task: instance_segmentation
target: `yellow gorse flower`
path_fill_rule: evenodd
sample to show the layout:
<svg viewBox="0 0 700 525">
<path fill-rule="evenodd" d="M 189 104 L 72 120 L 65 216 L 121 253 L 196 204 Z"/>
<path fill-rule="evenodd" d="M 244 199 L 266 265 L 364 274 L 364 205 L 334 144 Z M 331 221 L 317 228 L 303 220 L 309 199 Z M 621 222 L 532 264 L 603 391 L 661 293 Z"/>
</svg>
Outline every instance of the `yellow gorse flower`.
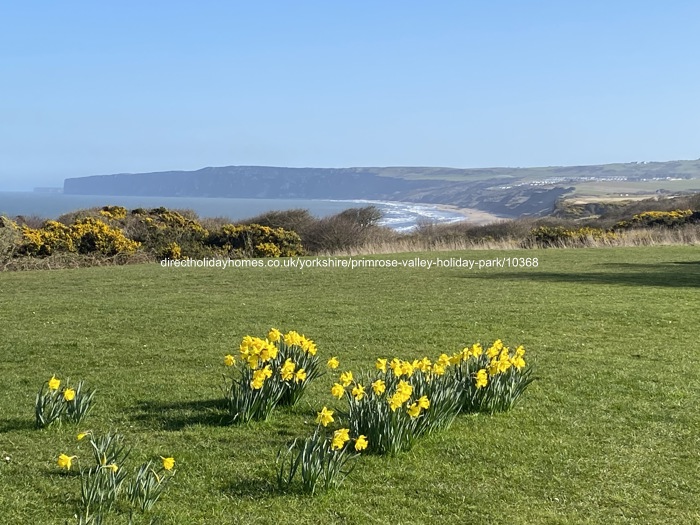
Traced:
<svg viewBox="0 0 700 525">
<path fill-rule="evenodd" d="M 321 411 L 317 413 L 317 418 L 316 420 L 317 424 L 320 424 L 325 427 L 334 421 L 333 415 L 333 411 L 328 409 L 324 406 Z"/>
<path fill-rule="evenodd" d="M 174 468 L 175 462 L 174 458 L 172 457 L 162 457 L 161 455 L 162 464 L 163 468 L 168 471 L 170 471 Z"/>
<path fill-rule="evenodd" d="M 69 456 L 65 454 L 60 454 L 57 460 L 57 465 L 61 468 L 66 470 L 70 470 L 72 465 L 72 460 L 76 458 L 78 456 Z"/>
<path fill-rule="evenodd" d="M 74 389 L 70 388 L 66 388 L 63 393 L 63 397 L 65 401 L 69 402 L 74 400 L 75 398 L 76 393 Z"/>
<path fill-rule="evenodd" d="M 61 381 L 55 377 L 55 374 L 48 382 L 48 386 L 49 390 L 57 390 L 60 386 Z"/>
</svg>

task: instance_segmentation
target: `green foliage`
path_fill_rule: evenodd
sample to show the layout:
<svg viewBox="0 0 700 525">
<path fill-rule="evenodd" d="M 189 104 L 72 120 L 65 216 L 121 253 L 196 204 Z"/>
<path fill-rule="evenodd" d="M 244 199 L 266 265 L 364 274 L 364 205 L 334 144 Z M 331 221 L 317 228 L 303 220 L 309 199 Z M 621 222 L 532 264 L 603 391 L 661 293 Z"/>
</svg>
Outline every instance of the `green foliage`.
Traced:
<svg viewBox="0 0 700 525">
<path fill-rule="evenodd" d="M 339 486 L 342 482 L 352 471 L 355 465 L 347 465 L 359 455 L 351 450 L 352 443 L 350 439 L 341 443 L 338 437 L 345 429 L 339 429 L 329 436 L 320 424 L 311 436 L 305 439 L 296 439 L 285 449 L 279 452 L 277 458 L 277 483 L 279 488 L 284 491 L 293 487 L 294 480 L 298 476 L 302 492 L 309 494 L 313 494 L 320 490 L 328 490 Z"/>
<path fill-rule="evenodd" d="M 240 357 L 238 361 L 230 354 L 225 357 L 224 362 L 231 370 L 224 387 L 224 394 L 233 423 L 246 423 L 252 420 L 266 420 L 278 404 L 291 406 L 297 403 L 310 383 L 321 374 L 315 342 L 292 330 L 283 336 L 277 329 L 271 329 L 266 340 L 255 337 L 245 336 L 239 348 Z"/>
<path fill-rule="evenodd" d="M 541 226 L 531 230 L 522 244 L 526 247 L 538 247 L 542 248 L 555 247 L 564 247 L 585 246 L 607 241 L 611 241 L 616 238 L 616 234 L 612 232 L 608 232 L 599 228 L 583 227 L 572 229 L 560 226 Z"/>
<path fill-rule="evenodd" d="M 533 368 L 525 366 L 524 356 L 525 352 L 524 347 L 518 347 L 511 356 L 510 350 L 499 339 L 484 352 L 478 343 L 464 349 L 463 354 L 466 359 L 462 359 L 451 371 L 455 375 L 461 386 L 461 411 L 466 413 L 483 412 L 492 414 L 509 410 L 513 408 L 533 380 Z"/>
<path fill-rule="evenodd" d="M 150 209 L 133 209 L 124 222 L 124 230 L 128 236 L 142 244 L 145 251 L 157 258 L 162 258 L 209 257 L 215 255 L 205 243 L 209 232 L 196 220 L 196 216 L 190 218 L 179 212 L 161 207 Z"/>
<path fill-rule="evenodd" d="M 222 250 L 232 256 L 253 257 L 291 257 L 304 254 L 299 236 L 294 232 L 285 230 L 281 228 L 272 228 L 255 224 L 247 225 L 235 225 L 231 224 L 224 226 L 220 229 L 211 233 L 208 238 L 207 243 Z"/>
<path fill-rule="evenodd" d="M 628 221 L 622 221 L 617 223 L 616 228 L 623 229 L 651 227 L 658 227 L 675 228 L 687 224 L 697 223 L 700 222 L 700 211 L 694 211 L 689 209 L 683 210 L 678 209 L 671 211 L 649 211 L 636 214 Z"/>
<path fill-rule="evenodd" d="M 697 340 L 697 299 L 700 267 L 697 246 L 552 250 L 542 254 L 521 251 L 458 251 L 448 256 L 472 259 L 541 256 L 540 269 L 502 268 L 469 272 L 452 268 L 341 271 L 321 268 L 297 273 L 261 268 L 224 272 L 212 268 L 165 272 L 157 265 L 93 268 L 80 271 L 1 273 L 0 338 L 5 347 L 3 394 L 0 398 L 0 515 L 5 523 L 72 523 L 80 487 L 76 472 L 60 473 L 49 464 L 58 443 L 74 441 L 69 428 L 48 432 L 33 432 L 26 390 L 67 366 L 99 388 L 99 402 L 88 418 L 93 429 L 119 428 L 134 442 L 130 475 L 147 455 L 172 450 L 184 465 L 152 511 L 162 513 L 162 523 L 294 522 L 307 525 L 322 522 L 362 521 L 369 507 L 373 520 L 384 523 L 429 523 L 437 516 L 445 523 L 545 523 L 549 521 L 623 524 L 633 520 L 647 524 L 690 523 L 696 521 L 698 437 L 694 430 L 700 418 L 700 360 L 692 350 Z M 221 369 L 211 365 L 244 329 L 263 331 L 272 323 L 292 323 L 317 336 L 318 347 L 338 355 L 344 368 L 371 369 L 377 354 L 397 353 L 409 359 L 461 345 L 466 338 L 517 340 L 536 352 L 537 378 L 515 410 L 490 417 L 457 417 L 451 427 L 394 458 L 361 456 L 350 478 L 335 491 L 314 499 L 276 491 L 273 457 L 287 440 L 313 433 L 313 408 L 328 402 L 329 375 L 313 384 L 296 408 L 276 411 L 273 421 L 241 427 L 221 426 L 222 408 L 214 387 Z M 122 496 L 108 521 L 125 524 L 129 513 Z M 387 256 L 402 262 L 419 256 L 433 261 L 447 254 L 413 253 Z M 70 453 L 93 462 L 88 446 Z"/>
<path fill-rule="evenodd" d="M 122 231 L 117 228 L 110 226 L 101 220 L 89 217 L 77 220 L 73 225 L 68 226 L 56 221 L 47 221 L 41 229 L 22 228 L 22 243 L 19 250 L 21 254 L 40 257 L 47 256 L 60 252 L 67 252 L 85 254 L 96 254 L 108 256 L 115 255 L 119 253 L 132 254 L 139 247 L 139 243 L 125 237 Z"/>
<path fill-rule="evenodd" d="M 163 493 L 172 477 L 172 475 L 159 468 L 160 475 L 152 461 L 150 461 L 139 466 L 134 477 L 128 484 L 126 490 L 127 497 L 131 505 L 143 512 L 150 511 L 157 502 Z"/>
<path fill-rule="evenodd" d="M 54 423 L 60 423 L 64 420 L 73 423 L 79 423 L 90 413 L 95 392 L 84 387 L 84 382 L 80 380 L 75 388 L 67 381 L 67 385 L 60 389 L 61 381 L 54 377 L 43 383 L 35 398 L 35 427 L 40 428 L 50 426 Z"/>
</svg>

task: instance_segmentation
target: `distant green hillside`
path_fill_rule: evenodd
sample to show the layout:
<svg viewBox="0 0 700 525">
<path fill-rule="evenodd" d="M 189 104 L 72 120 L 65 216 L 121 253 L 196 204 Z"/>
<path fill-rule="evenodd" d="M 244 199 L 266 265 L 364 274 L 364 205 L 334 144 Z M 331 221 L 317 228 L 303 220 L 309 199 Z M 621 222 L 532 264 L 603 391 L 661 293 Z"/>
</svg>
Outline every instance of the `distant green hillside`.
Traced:
<svg viewBox="0 0 700 525">
<path fill-rule="evenodd" d="M 688 161 L 650 162 L 585 166 L 527 168 L 493 168 L 463 169 L 432 167 L 295 168 L 248 166 L 210 167 L 195 171 L 172 171 L 151 173 L 106 175 L 65 179 L 64 194 L 202 197 L 333 199 L 372 199 L 446 204 L 479 209 L 507 217 L 549 214 L 557 201 L 564 197 L 638 197 L 700 190 L 700 160 Z"/>
</svg>

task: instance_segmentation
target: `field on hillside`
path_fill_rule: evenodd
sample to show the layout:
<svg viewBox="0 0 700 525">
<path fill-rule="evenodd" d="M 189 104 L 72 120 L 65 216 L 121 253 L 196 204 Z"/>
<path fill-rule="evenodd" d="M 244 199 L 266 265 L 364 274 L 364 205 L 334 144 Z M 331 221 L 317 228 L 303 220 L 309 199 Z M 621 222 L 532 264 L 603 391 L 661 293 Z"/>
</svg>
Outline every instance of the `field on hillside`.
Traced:
<svg viewBox="0 0 700 525">
<path fill-rule="evenodd" d="M 690 246 L 636 248 L 428 253 L 373 257 L 404 260 L 537 258 L 537 268 L 321 268 L 177 269 L 151 265 L 0 273 L 0 345 L 2 388 L 0 399 L 0 519 L 5 523 L 71 523 L 80 488 L 77 476 L 57 469 L 58 454 L 88 454 L 75 438 L 78 430 L 120 431 L 133 446 L 135 460 L 173 456 L 178 471 L 155 511 L 163 524 L 305 523 L 309 524 L 532 523 L 700 523 L 700 357 L 697 350 L 700 297 L 700 249 Z M 341 488 L 314 497 L 279 493 L 275 481 L 275 455 L 291 439 L 309 435 L 321 406 L 342 407 L 329 393 L 333 377 L 321 377 L 300 404 L 291 409 L 277 408 L 270 421 L 241 426 L 227 426 L 222 401 L 223 355 L 236 352 L 243 335 L 264 336 L 270 327 L 301 332 L 316 342 L 322 360 L 338 355 L 341 370 L 370 370 L 377 357 L 417 358 L 455 352 L 476 341 L 486 345 L 499 338 L 512 347 L 523 344 L 537 377 L 514 410 L 496 415 L 459 416 L 450 429 L 420 440 L 411 451 L 392 458 L 363 455 Z M 95 407 L 84 424 L 34 430 L 34 398 L 40 385 L 54 374 L 59 378 L 83 379 L 97 389 Z M 126 514 L 108 523 L 128 523 Z"/>
</svg>

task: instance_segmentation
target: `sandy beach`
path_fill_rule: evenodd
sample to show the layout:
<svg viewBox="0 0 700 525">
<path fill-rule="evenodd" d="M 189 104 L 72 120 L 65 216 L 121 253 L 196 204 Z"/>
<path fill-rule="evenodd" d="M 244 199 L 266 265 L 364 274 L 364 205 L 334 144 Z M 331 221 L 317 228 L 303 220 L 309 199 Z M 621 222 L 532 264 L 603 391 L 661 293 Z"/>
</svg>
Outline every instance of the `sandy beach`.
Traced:
<svg viewBox="0 0 700 525">
<path fill-rule="evenodd" d="M 464 215 L 466 221 L 478 225 L 490 224 L 496 222 L 501 222 L 511 220 L 508 218 L 504 218 L 488 212 L 481 210 L 469 208 L 461 208 L 453 205 L 437 204 L 435 207 L 442 210 L 454 212 Z"/>
</svg>

